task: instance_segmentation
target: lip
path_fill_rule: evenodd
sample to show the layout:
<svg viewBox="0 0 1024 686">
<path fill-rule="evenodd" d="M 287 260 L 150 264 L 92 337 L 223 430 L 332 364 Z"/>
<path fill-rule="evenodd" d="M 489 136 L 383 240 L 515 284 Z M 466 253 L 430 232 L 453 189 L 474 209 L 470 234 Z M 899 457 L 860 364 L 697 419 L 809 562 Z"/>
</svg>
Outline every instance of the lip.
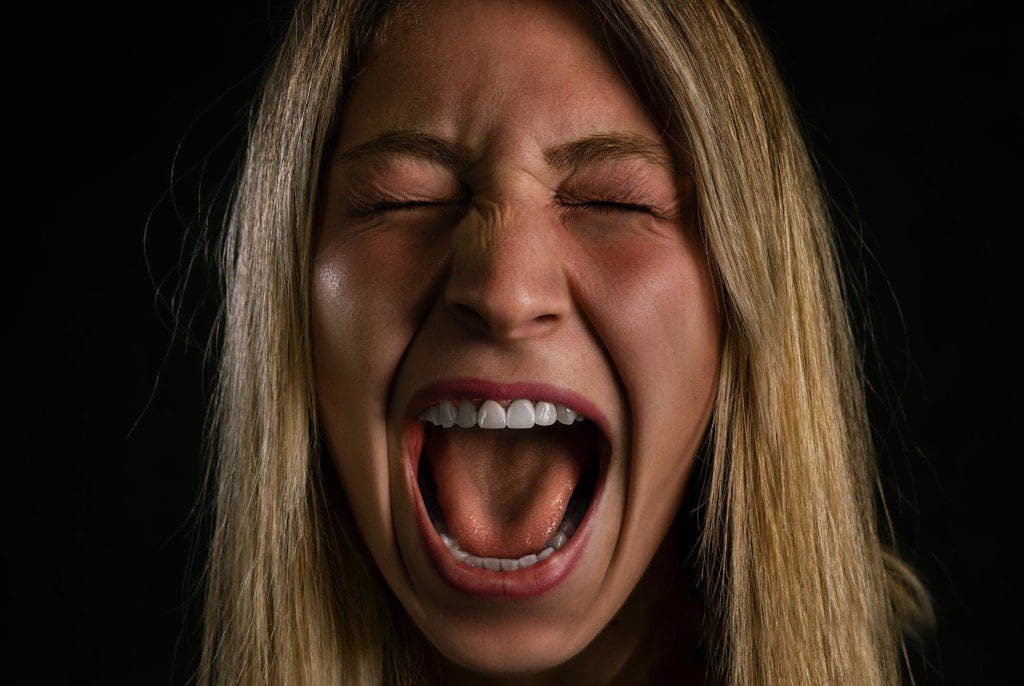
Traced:
<svg viewBox="0 0 1024 686">
<path fill-rule="evenodd" d="M 611 457 L 612 444 L 607 419 L 595 404 L 578 393 L 546 384 L 526 382 L 502 383 L 476 378 L 437 381 L 415 393 L 408 405 L 403 428 L 402 443 L 404 453 L 406 491 L 414 507 L 415 517 L 421 540 L 437 572 L 451 587 L 473 596 L 485 598 L 524 599 L 540 595 L 561 583 L 576 568 L 593 530 Z M 431 522 L 417 484 L 418 465 L 424 440 L 424 427 L 418 416 L 422 410 L 444 398 L 483 398 L 502 400 L 525 398 L 563 404 L 576 410 L 597 424 L 603 435 L 598 457 L 600 474 L 589 506 L 575 533 L 560 550 L 546 559 L 527 568 L 513 571 L 497 572 L 461 564 L 450 554 Z"/>
</svg>

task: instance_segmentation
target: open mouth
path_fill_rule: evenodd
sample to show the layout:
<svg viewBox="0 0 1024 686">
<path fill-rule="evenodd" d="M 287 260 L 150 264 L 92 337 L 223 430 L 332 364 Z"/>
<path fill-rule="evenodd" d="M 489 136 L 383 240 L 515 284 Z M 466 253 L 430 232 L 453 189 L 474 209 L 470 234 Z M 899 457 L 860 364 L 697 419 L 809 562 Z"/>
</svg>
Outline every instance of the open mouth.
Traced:
<svg viewBox="0 0 1024 686">
<path fill-rule="evenodd" d="M 568 404 L 523 398 L 507 399 L 456 396 L 438 400 L 418 412 L 407 428 L 407 451 L 420 530 L 435 566 L 449 584 L 476 595 L 527 596 L 541 593 L 567 577 L 583 550 L 607 469 L 611 445 L 602 427 Z"/>
</svg>

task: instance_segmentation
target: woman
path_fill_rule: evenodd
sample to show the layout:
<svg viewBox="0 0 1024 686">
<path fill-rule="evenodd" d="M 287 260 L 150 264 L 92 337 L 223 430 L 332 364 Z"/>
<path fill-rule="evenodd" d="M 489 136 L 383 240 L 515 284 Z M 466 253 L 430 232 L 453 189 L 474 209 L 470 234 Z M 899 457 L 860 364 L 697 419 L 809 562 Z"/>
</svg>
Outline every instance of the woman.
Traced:
<svg viewBox="0 0 1024 686">
<path fill-rule="evenodd" d="M 821 193 L 778 76 L 750 18 L 732 2 L 375 2 L 312 0 L 300 3 L 259 105 L 227 235 L 225 328 L 219 380 L 216 527 L 209 568 L 204 677 L 213 682 L 334 683 L 422 682 L 639 683 L 709 679 L 738 683 L 895 683 L 901 676 L 902 631 L 927 609 L 919 584 L 881 544 L 861 380 Z"/>
</svg>

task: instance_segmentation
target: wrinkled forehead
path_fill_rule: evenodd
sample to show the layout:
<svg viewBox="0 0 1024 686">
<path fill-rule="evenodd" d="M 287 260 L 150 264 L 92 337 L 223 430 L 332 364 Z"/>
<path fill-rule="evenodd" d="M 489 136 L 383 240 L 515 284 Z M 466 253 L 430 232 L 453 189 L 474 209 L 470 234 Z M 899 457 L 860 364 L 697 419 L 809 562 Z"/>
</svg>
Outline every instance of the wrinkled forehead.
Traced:
<svg viewBox="0 0 1024 686">
<path fill-rule="evenodd" d="M 612 47 L 593 18 L 568 2 L 499 2 L 491 0 L 466 0 L 458 2 L 419 2 L 396 13 L 382 30 L 380 40 L 370 47 L 342 107 L 338 134 L 347 143 L 358 143 L 386 130 L 420 130 L 475 145 L 507 149 L 546 147 L 559 141 L 601 131 L 628 130 L 657 139 L 660 129 L 633 88 L 629 74 L 636 72 L 622 52 Z"/>
</svg>

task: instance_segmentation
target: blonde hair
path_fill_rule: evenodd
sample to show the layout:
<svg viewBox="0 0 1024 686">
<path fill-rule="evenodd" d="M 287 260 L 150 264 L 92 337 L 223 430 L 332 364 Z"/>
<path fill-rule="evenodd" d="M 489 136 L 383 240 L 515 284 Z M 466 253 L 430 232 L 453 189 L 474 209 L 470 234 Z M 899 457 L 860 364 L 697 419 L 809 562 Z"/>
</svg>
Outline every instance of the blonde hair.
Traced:
<svg viewBox="0 0 1024 686">
<path fill-rule="evenodd" d="M 877 486 L 858 355 L 853 341 L 827 208 L 784 88 L 755 24 L 734 0 L 593 0 L 586 6 L 634 57 L 645 86 L 667 118 L 667 133 L 695 179 L 701 229 L 727 314 L 719 387 L 709 438 L 713 455 L 700 550 L 713 625 L 716 674 L 728 683 L 899 683 L 903 627 L 929 616 L 926 594 L 910 572 L 881 542 L 876 508 Z M 416 679 L 411 635 L 402 635 L 401 611 L 377 572 L 351 520 L 335 476 L 320 455 L 310 348 L 310 265 L 320 166 L 332 137 L 340 102 L 367 52 L 397 12 L 414 11 L 409 3 L 365 0 L 300 0 L 254 114 L 245 161 L 227 227 L 224 252 L 224 325 L 213 429 L 216 438 L 215 525 L 208 566 L 202 682 L 244 683 L 411 683 Z"/>
</svg>

